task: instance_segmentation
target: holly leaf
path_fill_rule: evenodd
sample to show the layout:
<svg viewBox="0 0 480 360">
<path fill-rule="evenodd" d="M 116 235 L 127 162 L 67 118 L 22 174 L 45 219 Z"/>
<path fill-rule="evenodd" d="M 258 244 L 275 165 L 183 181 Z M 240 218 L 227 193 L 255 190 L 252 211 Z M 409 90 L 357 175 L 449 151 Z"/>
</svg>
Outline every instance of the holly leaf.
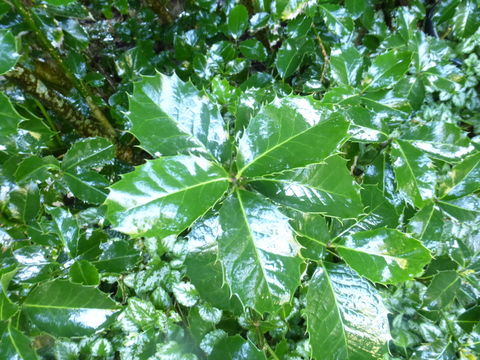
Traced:
<svg viewBox="0 0 480 360">
<path fill-rule="evenodd" d="M 357 86 L 359 81 L 363 65 L 363 57 L 355 47 L 347 47 L 345 48 L 332 50 L 330 59 L 331 69 L 331 74 L 333 78 L 337 83 L 346 85 Z"/>
<path fill-rule="evenodd" d="M 270 104 L 263 107 L 260 111 L 250 122 L 239 142 L 237 158 L 237 164 L 239 169 L 238 176 L 255 176 L 266 175 L 294 168 L 303 167 L 310 164 L 320 162 L 333 153 L 346 138 L 348 126 L 347 122 L 340 114 L 331 114 L 318 102 L 310 98 L 288 97 L 281 99 L 276 99 Z"/>
<path fill-rule="evenodd" d="M 480 176 L 480 153 L 477 153 L 468 157 L 461 162 L 455 165 L 450 172 L 448 178 L 442 191 L 442 198 L 447 200 L 457 198 L 468 195 L 478 190 L 480 187 L 478 180 Z"/>
<path fill-rule="evenodd" d="M 1 29 L 0 32 L 0 75 L 5 73 L 12 69 L 16 64 L 20 56 L 18 52 L 17 43 L 14 36 L 10 30 L 5 29 Z"/>
<path fill-rule="evenodd" d="M 228 175 L 222 167 L 200 157 L 178 155 L 180 156 L 164 157 L 150 161 L 138 167 L 132 172 L 124 175 L 122 179 L 110 187 L 110 192 L 106 200 L 107 210 L 107 217 L 115 229 L 133 236 L 155 236 L 161 238 L 169 235 L 178 234 L 187 228 L 217 202 L 227 189 L 228 185 Z"/>
<path fill-rule="evenodd" d="M 252 181 L 252 185 L 260 192 L 280 204 L 291 207 L 300 211 L 310 213 L 322 213 L 327 215 L 348 218 L 353 218 L 361 213 L 363 206 L 361 202 L 359 188 L 355 184 L 346 167 L 346 161 L 339 156 L 332 156 L 322 164 L 315 164 L 304 168 L 291 171 L 287 171 L 275 176 Z"/>
<path fill-rule="evenodd" d="M 10 322 L 0 322 L 0 352 L 3 358 L 7 360 L 13 359 L 30 360 L 37 360 L 38 358 L 32 346 L 32 341 L 19 330 L 14 327 Z"/>
<path fill-rule="evenodd" d="M 435 275 L 426 291 L 423 301 L 424 306 L 427 306 L 433 309 L 445 309 L 454 299 L 461 285 L 461 279 L 456 271 L 448 270 L 450 271 L 443 271 L 439 272 Z"/>
<path fill-rule="evenodd" d="M 227 24 L 228 34 L 234 38 L 234 39 L 238 39 L 244 32 L 248 26 L 248 11 L 244 5 L 239 4 L 230 11 L 228 15 Z"/>
<path fill-rule="evenodd" d="M 224 267 L 226 281 L 233 293 L 237 295 L 244 305 L 251 307 L 262 313 L 272 311 L 289 302 L 300 281 L 300 266 L 301 260 L 298 256 L 299 248 L 294 238 L 294 234 L 288 223 L 288 218 L 284 215 L 271 203 L 266 198 L 251 192 L 239 190 L 224 202 L 219 214 L 222 232 L 217 241 L 219 249 L 219 259 Z"/>
<path fill-rule="evenodd" d="M 233 359 L 240 360 L 266 360 L 264 353 L 256 348 L 254 344 L 251 341 L 243 339 L 240 335 L 237 335 L 229 337 L 223 338 L 217 341 L 209 358 L 213 360 Z"/>
<path fill-rule="evenodd" d="M 307 292 L 305 312 L 312 353 L 315 358 L 328 360 L 343 359 L 361 360 L 380 359 L 387 353 L 387 342 L 390 338 L 387 310 L 383 304 L 381 297 L 372 285 L 349 268 L 343 265 L 326 263 L 317 268 L 310 281 Z"/>
<path fill-rule="evenodd" d="M 96 138 L 91 138 L 83 139 L 74 143 L 71 147 L 65 154 L 61 166 L 64 171 L 70 172 L 75 169 L 83 169 L 87 168 L 100 167 L 112 162 L 115 155 L 115 149 L 113 144 L 105 138 L 98 137 Z"/>
<path fill-rule="evenodd" d="M 2 121 L 0 123 L 0 151 L 5 151 L 10 152 L 16 150 L 16 137 L 18 134 L 18 126 L 20 122 L 25 119 L 15 110 L 8 97 L 2 93 L 0 93 L 0 116 L 2 117 Z"/>
<path fill-rule="evenodd" d="M 397 182 L 398 190 L 406 200 L 418 207 L 422 207 L 434 196 L 436 181 L 436 174 L 433 168 L 433 164 L 426 154 L 416 148 L 408 142 L 401 140 L 396 140 L 393 144 L 391 152 L 393 166 Z"/>
<path fill-rule="evenodd" d="M 65 337 L 82 336 L 88 336 L 93 334 L 96 330 L 105 325 L 112 316 L 118 309 L 117 304 L 107 296 L 95 288 L 71 283 L 64 280 L 55 280 L 40 285 L 32 290 L 27 296 L 22 306 L 23 310 L 31 321 L 40 329 L 52 335 Z"/>
<path fill-rule="evenodd" d="M 362 81 L 363 91 L 368 90 L 380 89 L 387 87 L 391 87 L 397 83 L 405 74 L 409 68 L 412 57 L 412 53 L 404 51 L 392 50 L 374 57 L 372 64 L 369 68 Z"/>
<path fill-rule="evenodd" d="M 431 256 L 428 250 L 417 240 L 397 230 L 383 228 L 374 230 L 360 232 L 347 236 L 340 241 L 336 247 L 339 254 L 345 261 L 350 266 L 361 275 L 374 282 L 386 284 L 397 283 L 412 279 L 415 276 L 423 272 L 423 267 L 431 261 Z"/>
<path fill-rule="evenodd" d="M 225 284 L 222 265 L 218 260 L 218 249 L 217 240 L 221 233 L 220 221 L 218 215 L 210 215 L 195 223 L 188 235 L 187 252 L 187 256 L 185 262 L 188 276 L 203 299 L 214 306 L 224 310 L 241 313 L 241 304 L 236 296 L 232 296 L 231 292 L 227 284 Z"/>
<path fill-rule="evenodd" d="M 161 74 L 154 76 L 144 76 L 141 81 L 134 83 L 133 95 L 129 99 L 130 108 L 127 115 L 132 124 L 131 131 L 140 142 L 142 148 L 149 152 L 152 156 L 185 154 L 192 153 L 200 153 L 214 158 L 218 160 L 224 160 L 226 155 L 227 134 L 222 117 L 217 107 L 213 105 L 189 82 L 185 83 L 179 79 L 176 75 L 168 76 Z"/>
</svg>

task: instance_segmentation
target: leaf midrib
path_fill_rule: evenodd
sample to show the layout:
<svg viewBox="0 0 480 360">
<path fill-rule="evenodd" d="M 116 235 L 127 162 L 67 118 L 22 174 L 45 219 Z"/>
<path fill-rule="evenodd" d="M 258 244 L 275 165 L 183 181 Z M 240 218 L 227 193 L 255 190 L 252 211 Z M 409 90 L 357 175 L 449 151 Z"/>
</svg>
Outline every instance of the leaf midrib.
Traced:
<svg viewBox="0 0 480 360">
<path fill-rule="evenodd" d="M 330 288 L 335 305 L 335 310 L 338 316 L 341 325 L 342 335 L 343 341 L 345 345 L 346 355 L 347 353 L 347 359 L 349 358 L 348 353 L 349 355 L 349 350 L 346 333 L 345 332 L 345 327 L 342 315 L 339 304 L 337 300 L 336 293 L 331 283 L 331 279 L 325 266 L 323 261 L 321 265 L 326 276 L 328 287 Z"/>
<path fill-rule="evenodd" d="M 247 164 L 242 167 L 239 171 L 237 176 L 240 178 L 244 171 L 250 167 L 256 162 L 260 159 L 264 157 L 268 154 L 287 143 L 311 130 L 312 130 L 321 125 L 329 122 L 333 120 L 332 117 L 329 118 L 323 121 L 319 121 L 318 123 L 313 126 L 311 126 L 304 130 L 298 133 L 293 136 L 286 139 L 278 143 L 264 152 L 260 155 Z"/>
<path fill-rule="evenodd" d="M 76 167 L 83 162 L 87 161 L 89 159 L 97 156 L 100 155 L 113 147 L 113 144 L 109 144 L 107 147 L 103 147 L 101 150 L 94 153 L 92 153 L 88 156 L 80 159 L 76 162 L 72 164 L 71 164 L 64 168 L 66 170 Z"/>
<path fill-rule="evenodd" d="M 123 209 L 122 211 L 130 211 L 150 204 L 160 199 L 166 198 L 173 195 L 193 189 L 202 186 L 207 185 L 211 183 L 223 181 L 227 181 L 229 179 L 226 177 L 221 177 L 223 178 L 218 178 L 200 183 L 177 190 L 172 192 L 166 193 L 162 196 L 155 197 L 155 198 L 144 203 L 128 208 Z M 112 188 L 110 188 L 114 190 L 116 189 Z"/>
<path fill-rule="evenodd" d="M 267 288 L 271 298 L 273 295 L 270 288 L 269 283 L 267 279 L 268 278 L 263 267 L 263 263 L 260 261 L 260 257 L 254 239 L 254 237 L 251 231 L 248 220 L 247 216 L 239 190 L 237 189 L 235 193 L 236 193 L 241 211 L 242 212 L 242 216 L 245 222 L 249 236 L 248 236 L 251 242 L 252 247 L 253 247 L 257 263 L 258 263 Z"/>
</svg>

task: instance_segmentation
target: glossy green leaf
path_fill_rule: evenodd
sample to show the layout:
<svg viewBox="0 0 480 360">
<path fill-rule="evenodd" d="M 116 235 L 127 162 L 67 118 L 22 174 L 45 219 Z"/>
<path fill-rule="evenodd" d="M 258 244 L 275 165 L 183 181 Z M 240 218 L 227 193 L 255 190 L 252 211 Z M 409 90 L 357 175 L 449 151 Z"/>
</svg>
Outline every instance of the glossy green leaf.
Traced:
<svg viewBox="0 0 480 360">
<path fill-rule="evenodd" d="M 240 36 L 244 33 L 248 26 L 248 11 L 244 5 L 239 4 L 232 9 L 228 14 L 227 27 L 229 35 L 236 39 L 240 38 Z"/>
<path fill-rule="evenodd" d="M 218 251 L 217 238 L 221 235 L 221 230 L 218 216 L 209 216 L 198 222 L 193 226 L 188 236 L 188 251 L 186 261 L 185 259 L 187 274 L 202 298 L 218 308 L 234 312 L 238 312 L 242 307 L 237 297 L 232 295 L 227 284 L 225 284 L 222 266 L 217 258 Z"/>
<path fill-rule="evenodd" d="M 16 313 L 18 309 L 18 305 L 14 303 L 9 299 L 7 290 L 10 282 L 12 278 L 15 274 L 17 270 L 15 269 L 11 271 L 0 276 L 0 321 L 8 320 L 10 317 Z"/>
<path fill-rule="evenodd" d="M 126 233 L 132 236 L 155 236 L 160 238 L 174 234 L 178 234 L 187 228 L 199 217 L 215 204 L 227 189 L 228 183 L 228 175 L 221 167 L 202 158 L 191 156 L 172 156 L 150 161 L 138 167 L 132 172 L 124 175 L 122 179 L 111 187 L 106 203 L 108 207 L 107 216 L 116 230 Z"/>
<path fill-rule="evenodd" d="M 336 4 L 330 4 L 326 3 L 319 6 L 320 13 L 329 30 L 337 36 L 344 38 L 344 41 L 350 41 L 353 36 L 354 22 L 350 14 L 346 10 L 346 9 Z"/>
<path fill-rule="evenodd" d="M 52 250 L 38 245 L 32 245 L 30 246 L 25 246 L 18 249 L 13 252 L 13 256 L 20 266 L 15 274 L 14 281 L 34 284 L 39 282 L 48 280 L 58 268 L 58 266 L 50 259 Z"/>
<path fill-rule="evenodd" d="M 130 270 L 141 258 L 140 253 L 134 246 L 134 241 L 114 239 L 114 240 L 102 244 L 101 247 L 102 252 L 98 259 L 92 261 L 92 264 L 101 272 L 122 273 Z"/>
<path fill-rule="evenodd" d="M 242 54 L 247 58 L 252 60 L 261 61 L 265 61 L 268 55 L 267 50 L 260 41 L 253 39 L 248 39 L 239 44 L 239 48 Z"/>
<path fill-rule="evenodd" d="M 347 264 L 363 276 L 374 282 L 387 284 L 396 283 L 409 280 L 421 273 L 425 265 L 431 260 L 431 256 L 428 250 L 417 240 L 397 230 L 389 229 L 385 228 L 355 233 L 344 238 L 337 244 L 337 251 Z"/>
<path fill-rule="evenodd" d="M 391 87 L 403 77 L 409 68 L 412 56 L 410 52 L 392 50 L 390 51 L 376 56 L 364 77 L 362 84 L 364 91 L 367 89 L 371 90 L 380 88 Z"/>
<path fill-rule="evenodd" d="M 298 256 L 299 248 L 295 241 L 293 232 L 288 223 L 288 218 L 284 215 L 271 203 L 263 197 L 254 193 L 240 190 L 227 199 L 220 210 L 220 224 L 222 232 L 217 241 L 219 249 L 219 258 L 224 267 L 226 281 L 233 293 L 237 295 L 245 306 L 251 307 L 260 312 L 269 312 L 290 301 L 292 295 L 299 283 L 301 261 Z"/>
<path fill-rule="evenodd" d="M 36 181 L 44 181 L 50 177 L 49 169 L 55 169 L 59 168 L 59 162 L 52 156 L 41 157 L 37 156 L 30 156 L 22 161 L 19 165 L 15 173 L 16 180 L 20 183 L 30 182 L 31 180 Z"/>
<path fill-rule="evenodd" d="M 18 60 L 20 56 L 18 52 L 17 44 L 14 36 L 10 30 L 5 29 L 1 29 L 0 32 L 0 75 L 5 73 L 14 67 Z"/>
<path fill-rule="evenodd" d="M 10 192 L 10 203 L 9 210 L 12 216 L 17 219 L 26 224 L 31 222 L 35 219 L 37 215 L 40 210 L 40 192 L 38 187 L 35 182 L 31 182 L 22 187 L 20 187 Z"/>
<path fill-rule="evenodd" d="M 303 212 L 318 213 L 323 213 L 329 216 L 335 216 L 347 218 L 359 215 L 362 211 L 362 205 L 359 192 L 359 187 L 355 185 L 354 180 L 350 175 L 347 169 L 345 160 L 339 156 L 333 156 L 325 160 L 324 164 L 311 165 L 305 168 L 284 172 L 278 175 L 253 181 L 252 185 L 260 192 L 277 202 Z"/>
<path fill-rule="evenodd" d="M 286 79 L 293 75 L 300 65 L 306 53 L 306 49 L 308 45 L 305 37 L 298 38 L 285 40 L 282 44 L 277 53 L 275 61 L 275 65 L 278 72 L 283 79 Z"/>
<path fill-rule="evenodd" d="M 214 360 L 234 359 L 237 360 L 267 360 L 263 352 L 256 348 L 254 344 L 250 341 L 245 339 L 238 335 L 229 337 L 223 338 L 217 341 L 209 358 L 209 359 Z"/>
<path fill-rule="evenodd" d="M 76 336 L 87 336 L 92 334 L 99 328 L 105 325 L 111 317 L 118 310 L 117 304 L 106 295 L 95 288 L 72 283 L 62 280 L 57 280 L 45 283 L 33 289 L 25 299 L 23 306 L 23 310 L 28 316 L 31 321 L 40 329 L 55 336 L 61 336 L 65 337 Z"/>
<path fill-rule="evenodd" d="M 445 188 L 443 189 L 443 198 L 448 199 L 458 198 L 472 193 L 476 191 L 480 188 L 479 177 L 480 179 L 480 153 L 467 157 L 467 158 L 453 167 L 449 175 L 449 179 L 445 183 Z"/>
<path fill-rule="evenodd" d="M 411 126 L 402 137 L 402 140 L 407 141 L 413 146 L 426 153 L 431 157 L 450 162 L 454 161 L 458 161 L 462 159 L 473 152 L 474 148 L 464 133 L 455 124 L 435 121 L 432 121 L 425 125 L 421 126 Z"/>
<path fill-rule="evenodd" d="M 395 173 L 399 193 L 417 207 L 422 207 L 426 204 L 428 200 L 433 198 L 436 184 L 436 174 L 432 163 L 426 154 L 416 148 L 407 141 L 397 140 L 393 143 L 391 153 L 392 159 L 392 163 Z"/>
<path fill-rule="evenodd" d="M 332 50 L 330 58 L 331 70 L 331 74 L 334 80 L 340 84 L 355 86 L 357 86 L 361 74 L 363 63 L 363 58 L 359 51 L 354 47 L 349 47 L 345 48 Z"/>
<path fill-rule="evenodd" d="M 71 3 L 76 2 L 76 0 L 44 0 L 49 4 L 55 6 L 60 6 L 67 5 Z"/>
<path fill-rule="evenodd" d="M 390 338 L 387 310 L 383 304 L 382 299 L 373 286 L 350 269 L 344 265 L 327 263 L 316 270 L 308 286 L 305 312 L 312 353 L 315 358 L 328 360 L 345 359 L 366 360 L 382 358 L 387 352 L 387 342 Z"/>
<path fill-rule="evenodd" d="M 291 220 L 290 221 L 290 225 L 297 235 L 297 240 L 301 246 L 301 253 L 303 257 L 317 261 L 322 259 L 325 254 L 325 248 L 330 239 L 330 235 L 325 218 L 319 214 L 310 214 L 297 211 L 288 211 L 287 214 Z"/>
<path fill-rule="evenodd" d="M 480 214 L 480 198 L 473 195 L 469 195 L 456 199 L 448 200 L 444 200 L 438 201 L 438 205 L 442 210 L 453 218 L 461 222 L 466 221 L 473 221 L 477 219 Z"/>
<path fill-rule="evenodd" d="M 456 271 L 441 271 L 435 275 L 426 291 L 423 304 L 434 309 L 444 309 L 454 300 L 456 293 L 459 290 L 461 283 L 460 277 Z"/>
<path fill-rule="evenodd" d="M 281 99 L 277 99 L 272 103 L 262 108 L 258 114 L 252 119 L 239 142 L 237 161 L 239 169 L 239 175 L 250 176 L 265 175 L 320 162 L 334 152 L 345 139 L 348 125 L 340 114 L 329 114 L 327 110 L 322 108 L 321 104 L 310 98 L 288 97 Z"/>
<path fill-rule="evenodd" d="M 2 121 L 0 123 L 0 151 L 13 151 L 16 147 L 16 140 L 15 138 L 18 132 L 18 125 L 23 119 L 19 113 L 15 109 L 11 103 L 8 97 L 1 93 L 0 94 L 0 116 L 2 117 Z"/>
<path fill-rule="evenodd" d="M 0 321 L 7 320 L 18 311 L 18 307 L 16 304 L 12 303 L 10 299 L 7 297 L 6 293 L 2 291 L 1 293 L 0 291 Z"/>
<path fill-rule="evenodd" d="M 472 330 L 480 321 L 480 306 L 477 305 L 472 307 L 468 309 L 464 312 L 458 317 L 458 323 L 464 330 L 468 331 L 472 331 Z"/>
<path fill-rule="evenodd" d="M 352 106 L 346 111 L 346 115 L 351 122 L 349 132 L 352 141 L 364 142 L 368 143 L 377 142 L 385 142 L 388 138 L 389 130 L 385 121 L 387 116 L 382 113 L 376 113 L 359 106 Z"/>
<path fill-rule="evenodd" d="M 62 244 L 68 249 L 69 253 L 72 258 L 76 257 L 78 252 L 78 246 L 80 238 L 80 231 L 78 223 L 75 217 L 69 212 L 60 207 L 53 208 L 49 208 L 48 211 L 52 218 L 54 226 L 54 231 L 61 241 Z"/>
<path fill-rule="evenodd" d="M 384 113 L 392 116 L 405 118 L 411 112 L 412 108 L 408 97 L 398 91 L 399 90 L 395 88 L 390 90 L 382 89 L 365 93 L 360 99 L 362 103 L 365 107 L 378 113 Z"/>
<path fill-rule="evenodd" d="M 13 326 L 10 322 L 0 322 L 0 354 L 2 355 L 2 359 L 9 360 L 37 360 L 38 358 L 32 346 L 32 341 L 20 331 Z"/>
<path fill-rule="evenodd" d="M 64 174 L 64 179 L 69 189 L 75 197 L 77 197 L 83 201 L 94 204 L 101 204 L 106 199 L 108 192 L 105 188 L 110 184 L 103 175 L 93 171 L 66 171 Z"/>
<path fill-rule="evenodd" d="M 455 34 L 459 37 L 464 38 L 468 37 L 474 34 L 478 28 L 480 21 L 480 15 L 478 7 L 478 3 L 476 1 L 466 0 L 460 3 L 456 10 L 455 15 L 453 19 L 453 30 Z"/>
<path fill-rule="evenodd" d="M 361 15 L 367 8 L 370 4 L 370 0 L 346 0 L 345 2 L 345 6 L 348 12 L 350 12 L 353 16 L 357 17 Z"/>
<path fill-rule="evenodd" d="M 144 76 L 140 82 L 134 83 L 133 95 L 129 99 L 130 106 L 128 116 L 132 124 L 131 132 L 139 139 L 141 146 L 153 156 L 184 154 L 195 152 L 205 154 L 212 154 L 217 160 L 224 160 L 226 153 L 227 134 L 222 117 L 217 107 L 210 103 L 190 82 L 186 83 L 182 81 L 175 75 L 169 76 L 159 74 L 155 76 Z"/>
<path fill-rule="evenodd" d="M 442 242 L 442 236 L 444 231 L 445 223 L 444 216 L 438 206 L 432 202 L 421 209 L 410 219 L 407 229 L 414 237 L 418 239 L 431 251 L 435 253 L 442 249 L 442 246 L 446 246 Z"/>
<path fill-rule="evenodd" d="M 84 285 L 98 285 L 100 281 L 98 270 L 91 263 L 86 260 L 81 260 L 74 263 L 70 268 L 69 274 L 70 278 L 73 283 L 78 283 Z"/>
<path fill-rule="evenodd" d="M 72 169 L 79 168 L 99 167 L 112 162 L 115 154 L 115 150 L 113 144 L 105 138 L 99 138 L 90 138 L 81 140 L 73 144 L 71 148 L 67 152 L 64 157 L 62 163 L 62 169 L 68 171 L 72 171 Z"/>
</svg>

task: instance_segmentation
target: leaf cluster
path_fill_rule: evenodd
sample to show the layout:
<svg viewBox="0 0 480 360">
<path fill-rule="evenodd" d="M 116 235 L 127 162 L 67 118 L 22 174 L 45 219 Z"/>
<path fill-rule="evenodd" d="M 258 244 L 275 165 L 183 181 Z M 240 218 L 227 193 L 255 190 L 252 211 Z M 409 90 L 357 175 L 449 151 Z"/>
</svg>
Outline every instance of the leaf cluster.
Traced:
<svg viewBox="0 0 480 360">
<path fill-rule="evenodd" d="M 480 14 L 476 0 L 446 0 L 441 2 L 365 0 L 323 1 L 262 1 L 8 0 L 0 5 L 0 277 L 0 359 L 157 359 L 282 359 L 476 359 L 480 350 L 480 268 L 480 153 L 479 138 Z"/>
</svg>

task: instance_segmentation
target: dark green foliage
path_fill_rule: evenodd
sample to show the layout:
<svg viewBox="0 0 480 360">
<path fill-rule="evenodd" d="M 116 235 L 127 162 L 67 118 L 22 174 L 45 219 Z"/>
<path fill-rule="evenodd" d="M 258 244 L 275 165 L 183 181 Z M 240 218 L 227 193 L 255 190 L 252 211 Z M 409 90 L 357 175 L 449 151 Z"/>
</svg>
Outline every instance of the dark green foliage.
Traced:
<svg viewBox="0 0 480 360">
<path fill-rule="evenodd" d="M 480 13 L 477 0 L 407 1 L 357 0 L 295 1 L 9 0 L 0 4 L 0 343 L 0 359 L 218 360 L 379 359 L 477 359 L 480 352 L 480 149 L 479 142 Z"/>
</svg>

